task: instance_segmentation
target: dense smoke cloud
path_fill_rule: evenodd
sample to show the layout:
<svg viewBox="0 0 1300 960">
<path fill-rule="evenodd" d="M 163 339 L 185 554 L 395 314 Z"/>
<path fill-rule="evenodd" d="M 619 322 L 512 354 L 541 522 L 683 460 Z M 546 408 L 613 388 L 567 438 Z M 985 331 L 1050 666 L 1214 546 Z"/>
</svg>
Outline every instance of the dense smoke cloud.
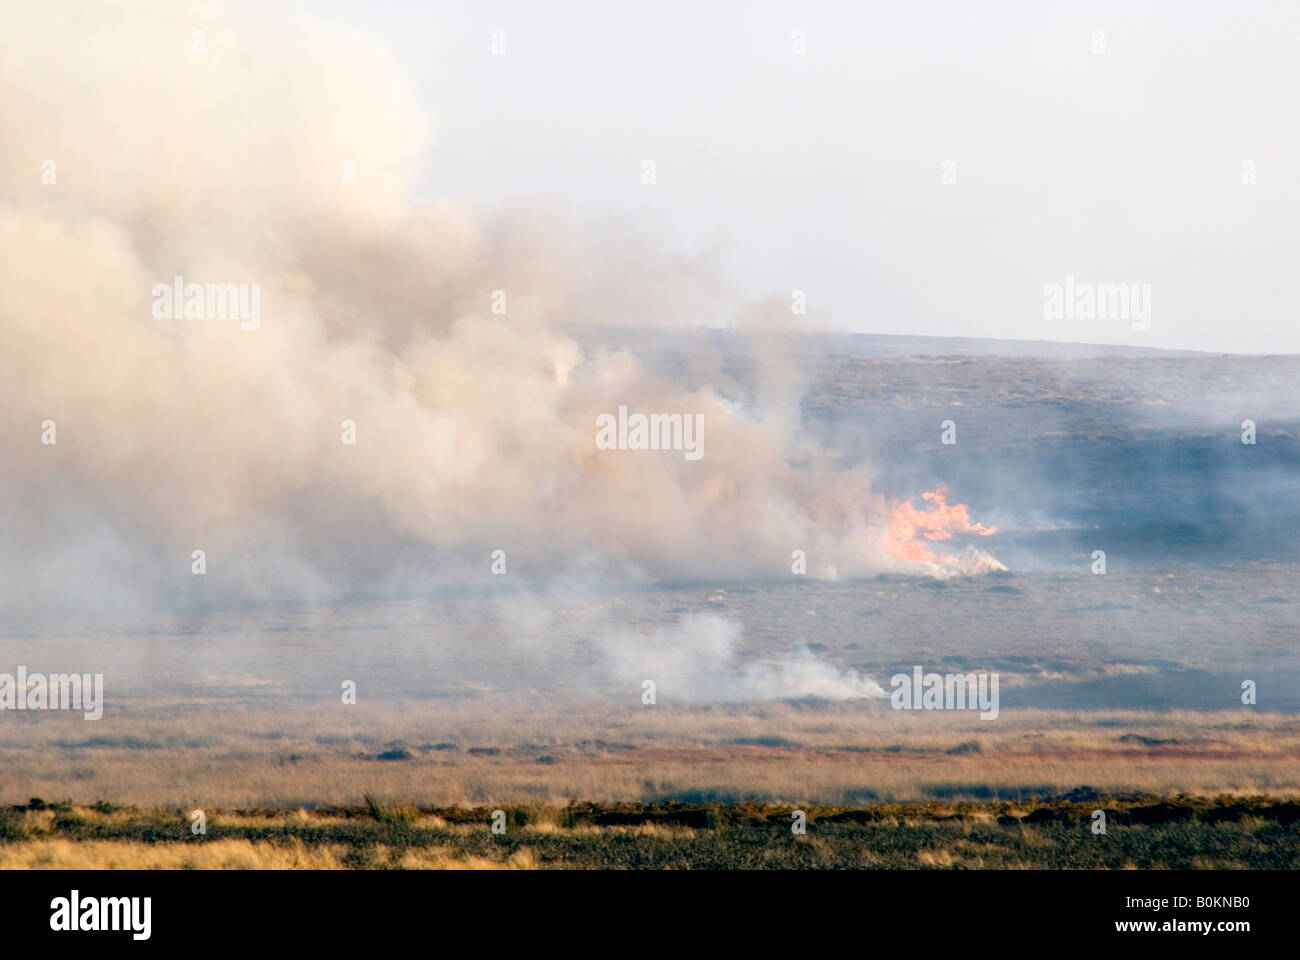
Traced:
<svg viewBox="0 0 1300 960">
<path fill-rule="evenodd" d="M 409 187 L 426 152 L 437 149 L 436 123 L 397 64 L 376 43 L 301 16 L 264 12 L 255 4 L 40 5 L 14 14 L 0 50 L 0 414 L 6 603 L 166 601 L 192 589 L 190 551 L 206 550 L 211 597 L 320 599 L 396 581 L 470 580 L 487 574 L 491 550 L 505 550 L 511 574 L 675 577 L 789 574 L 792 550 L 805 550 L 811 577 L 871 571 L 884 562 L 867 535 L 885 510 L 864 472 L 835 470 L 798 429 L 798 375 L 758 339 L 764 403 L 746 408 L 705 380 L 686 385 L 621 350 L 585 351 L 563 331 L 569 323 L 620 322 L 610 278 L 638 273 L 665 305 L 697 301 L 709 285 L 676 257 L 587 250 L 558 217 L 528 205 L 487 222 L 456 206 L 413 203 Z M 637 411 L 704 415 L 704 457 L 691 463 L 678 452 L 597 450 L 595 418 L 623 404 Z M 182 276 L 185 283 L 260 285 L 257 329 L 242 329 L 240 318 L 159 319 L 153 290 Z M 342 421 L 356 423 L 356 445 L 341 442 Z M 44 421 L 57 424 L 57 444 L 41 443 Z"/>
</svg>

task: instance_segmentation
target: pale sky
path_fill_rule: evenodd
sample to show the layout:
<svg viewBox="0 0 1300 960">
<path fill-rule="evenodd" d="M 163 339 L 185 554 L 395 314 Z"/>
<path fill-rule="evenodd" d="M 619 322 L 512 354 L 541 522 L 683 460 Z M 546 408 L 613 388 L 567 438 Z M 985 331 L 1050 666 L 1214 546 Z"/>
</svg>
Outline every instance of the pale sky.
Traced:
<svg viewBox="0 0 1300 960">
<path fill-rule="evenodd" d="M 732 303 L 802 288 L 814 319 L 832 327 L 863 332 L 1062 340 L 1240 352 L 1300 352 L 1300 315 L 1294 294 L 1300 251 L 1300 6 L 1295 0 L 1238 3 L 926 4 L 767 2 L 624 3 L 574 2 L 418 3 L 336 1 L 308 7 L 376 35 L 408 69 L 439 127 L 421 178 L 421 196 L 467 202 L 485 213 L 517 201 L 546 201 L 592 231 L 611 221 L 638 224 L 684 254 L 701 256 L 715 266 Z M 1043 288 L 1069 275 L 1082 283 L 1151 284 L 1151 328 L 1136 332 L 1127 319 L 1045 321 Z M 656 163 L 657 183 L 640 182 L 644 160 Z M 505 55 L 491 53 L 493 30 L 505 34 Z M 806 54 L 791 52 L 796 30 L 805 31 Z M 681 319 L 723 324 L 724 315 Z M 947 161 L 956 183 L 941 182 Z"/>
</svg>

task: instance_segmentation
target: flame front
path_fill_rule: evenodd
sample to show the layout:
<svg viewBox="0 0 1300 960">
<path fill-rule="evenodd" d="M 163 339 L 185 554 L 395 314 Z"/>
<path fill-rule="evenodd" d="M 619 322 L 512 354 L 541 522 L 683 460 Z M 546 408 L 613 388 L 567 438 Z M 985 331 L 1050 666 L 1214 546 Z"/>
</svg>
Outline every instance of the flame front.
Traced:
<svg viewBox="0 0 1300 960">
<path fill-rule="evenodd" d="M 966 503 L 948 504 L 946 485 L 941 484 L 933 490 L 922 494 L 922 499 L 930 505 L 928 509 L 917 509 L 910 500 L 889 502 L 889 522 L 882 538 L 882 545 L 888 554 L 897 560 L 928 565 L 938 572 L 974 573 L 1006 569 L 991 554 L 969 547 L 963 556 L 934 552 L 924 541 L 948 541 L 956 534 L 991 535 L 997 533 L 997 527 L 972 522 Z"/>
</svg>

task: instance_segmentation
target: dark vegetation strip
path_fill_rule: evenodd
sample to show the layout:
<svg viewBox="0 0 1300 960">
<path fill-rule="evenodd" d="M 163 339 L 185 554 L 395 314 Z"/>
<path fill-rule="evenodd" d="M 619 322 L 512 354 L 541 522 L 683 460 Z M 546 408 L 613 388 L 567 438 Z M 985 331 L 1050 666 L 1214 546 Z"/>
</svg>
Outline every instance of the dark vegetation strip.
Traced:
<svg viewBox="0 0 1300 960">
<path fill-rule="evenodd" d="M 1196 868 L 1223 866 L 1256 869 L 1300 868 L 1300 802 L 1269 798 L 1103 797 L 1081 800 L 1077 792 L 1045 802 L 883 804 L 864 807 L 806 806 L 807 835 L 792 835 L 792 807 L 767 804 L 572 804 L 562 808 L 505 806 L 508 828 L 502 836 L 488 830 L 493 808 L 389 806 L 372 799 L 363 807 L 323 808 L 291 820 L 286 811 L 265 809 L 231 811 L 251 823 L 222 825 L 220 812 L 210 810 L 206 836 L 193 836 L 185 810 L 119 808 L 103 803 L 88 811 L 39 799 L 0 811 L 0 844 L 38 836 L 25 815 L 30 811 L 50 810 L 53 822 L 38 835 L 71 839 L 196 845 L 220 839 L 241 839 L 281 846 L 336 844 L 349 848 L 343 862 L 359 869 L 393 866 L 411 848 L 440 848 L 453 858 L 475 857 L 501 861 L 526 846 L 542 867 L 745 869 L 953 866 L 1071 868 Z M 1094 810 L 1106 811 L 1107 834 L 1092 833 Z M 605 828 L 639 826 L 667 828 L 649 833 Z M 543 822 L 557 826 L 551 831 L 525 831 L 520 828 Z M 442 818 L 446 826 L 427 826 L 430 816 Z"/>
</svg>

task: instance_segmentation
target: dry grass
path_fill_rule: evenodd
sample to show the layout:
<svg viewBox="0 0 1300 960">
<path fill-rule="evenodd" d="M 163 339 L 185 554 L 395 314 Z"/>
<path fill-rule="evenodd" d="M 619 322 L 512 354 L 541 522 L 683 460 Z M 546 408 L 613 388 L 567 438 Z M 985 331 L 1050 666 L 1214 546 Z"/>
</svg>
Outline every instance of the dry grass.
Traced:
<svg viewBox="0 0 1300 960">
<path fill-rule="evenodd" d="M 244 840 L 219 840 L 200 845 L 178 844 L 155 844 L 127 841 L 76 841 L 65 839 L 35 839 L 0 845 L 0 869 L 341 869 L 347 849 L 342 845 L 325 845 L 307 848 L 300 844 L 287 848 Z"/>
<path fill-rule="evenodd" d="M 951 869 L 1043 868 L 1116 869 L 1127 867 L 1294 869 L 1300 865 L 1300 803 L 1267 799 L 1111 797 L 1083 793 L 1039 803 L 929 803 L 854 807 L 807 807 L 805 834 L 792 833 L 791 807 L 756 804 L 615 805 L 577 804 L 562 808 L 510 807 L 504 834 L 491 831 L 489 808 L 401 809 L 371 801 L 367 806 L 319 811 L 210 811 L 206 834 L 192 835 L 185 810 L 18 806 L 0 810 L 0 869 L 523 869 L 556 868 L 689 869 L 836 868 Z M 1109 829 L 1103 837 L 1092 833 L 1092 812 L 1106 809 Z"/>
<path fill-rule="evenodd" d="M 428 805 L 650 801 L 662 799 L 820 803 L 902 802 L 950 797 L 1007 798 L 1028 792 L 1063 793 L 1083 783 L 1110 792 L 1289 795 L 1300 793 L 1300 717 L 1254 712 L 1177 713 L 1006 711 L 994 722 L 968 714 L 895 712 L 882 704 L 765 704 L 703 708 L 588 705 L 567 709 L 504 701 L 355 706 L 323 704 L 291 711 L 228 703 L 132 702 L 95 723 L 61 713 L 9 714 L 0 730 L 0 803 L 21 803 L 33 796 L 89 804 L 98 801 L 193 808 L 304 807 L 357 804 L 365 794 Z"/>
<path fill-rule="evenodd" d="M 75 841 L 63 839 L 42 839 L 0 845 L 0 869 L 212 869 L 216 870 L 291 869 L 333 870 L 347 869 L 351 848 L 344 844 L 308 846 L 298 842 L 289 848 L 266 842 L 253 842 L 246 840 L 218 840 L 202 844 L 156 844 L 128 841 Z M 526 847 L 503 860 L 466 856 L 453 850 L 423 848 L 405 850 L 390 864 L 403 869 L 537 869 L 536 859 Z M 390 861 L 391 850 L 379 844 L 370 852 L 378 861 Z"/>
</svg>

